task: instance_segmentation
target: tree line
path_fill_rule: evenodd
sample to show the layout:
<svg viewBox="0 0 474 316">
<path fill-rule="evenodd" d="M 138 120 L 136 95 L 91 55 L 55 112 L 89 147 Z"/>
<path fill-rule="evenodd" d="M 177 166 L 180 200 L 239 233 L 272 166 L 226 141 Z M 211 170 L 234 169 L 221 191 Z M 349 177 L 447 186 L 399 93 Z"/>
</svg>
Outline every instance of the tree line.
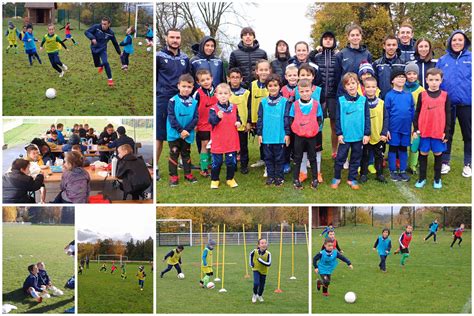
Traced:
<svg viewBox="0 0 474 316">
<path fill-rule="evenodd" d="M 33 224 L 74 224 L 74 207 L 38 207 L 3 207 L 3 222 L 30 222 Z"/>
<path fill-rule="evenodd" d="M 125 243 L 119 240 L 108 239 L 98 240 L 94 243 L 78 243 L 78 259 L 82 259 L 88 256 L 91 260 L 95 260 L 99 254 L 109 254 L 127 256 L 128 260 L 145 261 L 153 260 L 153 238 L 151 237 L 145 240 L 135 240 L 132 238 Z"/>
</svg>

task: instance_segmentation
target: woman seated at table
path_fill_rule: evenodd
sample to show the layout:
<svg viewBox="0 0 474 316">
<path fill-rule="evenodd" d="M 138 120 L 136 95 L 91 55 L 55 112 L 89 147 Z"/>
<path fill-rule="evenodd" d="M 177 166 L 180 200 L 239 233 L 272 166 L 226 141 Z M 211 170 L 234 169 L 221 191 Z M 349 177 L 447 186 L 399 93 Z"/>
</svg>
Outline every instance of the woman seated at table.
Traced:
<svg viewBox="0 0 474 316">
<path fill-rule="evenodd" d="M 29 170 L 30 162 L 24 159 L 19 158 L 14 160 L 11 167 L 11 170 L 4 174 L 3 179 L 3 203 L 36 203 L 34 192 L 38 190 L 44 186 L 44 176 L 40 173 L 34 178 L 29 175 Z"/>
<path fill-rule="evenodd" d="M 72 134 L 69 139 L 67 143 L 68 144 L 63 145 L 62 150 L 64 153 L 69 152 L 71 151 L 73 146 L 76 145 L 80 145 L 81 147 L 81 151 L 84 152 L 87 150 L 87 146 L 86 146 L 82 144 L 81 143 L 79 135 L 73 134 Z"/>
<path fill-rule="evenodd" d="M 107 145 L 111 142 L 116 140 L 117 139 L 117 135 L 112 124 L 108 124 L 100 135 L 98 141 L 98 145 Z M 107 163 L 108 163 L 110 158 L 112 154 L 112 152 L 108 151 L 100 151 L 100 161 Z"/>
<path fill-rule="evenodd" d="M 83 167 L 83 158 L 81 153 L 73 151 L 65 153 L 65 161 L 63 167 L 63 172 L 60 185 L 60 189 L 61 191 L 51 203 L 87 203 L 90 192 L 90 177 L 87 171 Z"/>
</svg>

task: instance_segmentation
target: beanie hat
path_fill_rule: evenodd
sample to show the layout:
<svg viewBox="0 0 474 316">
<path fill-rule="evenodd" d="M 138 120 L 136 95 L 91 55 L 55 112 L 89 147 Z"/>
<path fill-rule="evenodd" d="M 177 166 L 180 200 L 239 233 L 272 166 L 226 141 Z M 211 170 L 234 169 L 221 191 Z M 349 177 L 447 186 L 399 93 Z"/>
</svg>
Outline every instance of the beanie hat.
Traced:
<svg viewBox="0 0 474 316">
<path fill-rule="evenodd" d="M 359 66 L 358 75 L 359 79 L 363 74 L 368 73 L 370 73 L 373 77 L 375 74 L 374 70 L 371 64 L 367 61 L 362 61 Z"/>
<path fill-rule="evenodd" d="M 394 79 L 396 77 L 400 75 L 402 75 L 406 77 L 405 71 L 404 70 L 399 68 L 396 68 L 392 70 L 390 79 L 391 83 Z"/>
<path fill-rule="evenodd" d="M 418 76 L 419 74 L 419 69 L 417 64 L 413 62 L 411 62 L 406 65 L 404 70 L 405 74 L 411 71 L 415 72 Z"/>
</svg>

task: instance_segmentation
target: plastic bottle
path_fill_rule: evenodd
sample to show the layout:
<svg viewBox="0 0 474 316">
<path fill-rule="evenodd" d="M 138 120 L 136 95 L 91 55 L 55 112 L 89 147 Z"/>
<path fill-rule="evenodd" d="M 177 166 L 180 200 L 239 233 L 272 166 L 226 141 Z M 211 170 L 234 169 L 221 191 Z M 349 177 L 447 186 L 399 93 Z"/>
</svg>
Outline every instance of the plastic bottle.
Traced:
<svg viewBox="0 0 474 316">
<path fill-rule="evenodd" d="M 418 152 L 420 142 L 421 138 L 420 133 L 419 131 L 416 132 L 417 136 L 417 137 L 412 140 L 412 143 L 410 149 L 412 153 L 414 153 Z"/>
<path fill-rule="evenodd" d="M 116 172 L 118 161 L 117 157 L 114 156 L 111 161 L 111 176 L 114 177 L 116 176 Z"/>
</svg>

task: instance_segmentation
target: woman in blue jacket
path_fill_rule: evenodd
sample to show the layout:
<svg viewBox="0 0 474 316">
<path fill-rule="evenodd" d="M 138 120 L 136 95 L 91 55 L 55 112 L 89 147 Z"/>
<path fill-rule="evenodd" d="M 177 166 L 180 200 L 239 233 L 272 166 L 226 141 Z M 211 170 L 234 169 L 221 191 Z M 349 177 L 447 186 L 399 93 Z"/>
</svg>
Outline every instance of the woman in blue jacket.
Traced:
<svg viewBox="0 0 474 316">
<path fill-rule="evenodd" d="M 464 143 L 464 167 L 462 173 L 463 177 L 471 177 L 471 121 L 472 89 L 472 54 L 469 50 L 471 43 L 468 37 L 461 30 L 456 30 L 450 36 L 447 41 L 447 53 L 438 60 L 436 67 L 442 70 L 444 74 L 441 89 L 447 92 L 451 102 L 452 108 L 450 137 L 448 141 L 448 146 L 447 150 L 443 155 L 442 173 L 445 174 L 450 171 L 451 147 L 454 133 L 456 116 L 458 119 Z"/>
</svg>

